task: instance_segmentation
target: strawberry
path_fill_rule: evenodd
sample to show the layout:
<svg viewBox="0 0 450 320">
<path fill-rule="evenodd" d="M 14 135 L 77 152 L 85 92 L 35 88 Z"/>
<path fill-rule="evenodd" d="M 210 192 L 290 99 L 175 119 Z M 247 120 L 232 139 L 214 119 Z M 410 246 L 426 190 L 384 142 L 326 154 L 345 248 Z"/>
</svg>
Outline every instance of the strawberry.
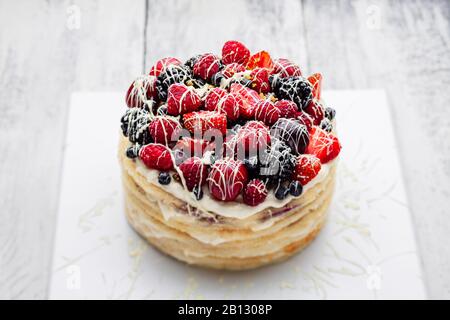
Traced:
<svg viewBox="0 0 450 320">
<path fill-rule="evenodd" d="M 312 127 L 310 135 L 310 141 L 305 153 L 314 155 L 319 158 L 322 164 L 326 163 L 332 160 L 337 157 L 340 152 L 341 148 L 340 142 L 337 137 L 330 133 L 328 133 L 321 129 L 317 127 Z"/>
<path fill-rule="evenodd" d="M 305 112 L 300 111 L 296 113 L 295 118 L 297 118 L 300 122 L 302 124 L 306 126 L 308 131 L 309 132 L 310 132 L 313 125 L 313 120 L 311 116 Z"/>
<path fill-rule="evenodd" d="M 205 109 L 210 111 L 214 111 L 220 99 L 226 95 L 227 95 L 227 91 L 224 89 L 218 87 L 211 90 L 210 90 L 206 96 L 205 101 Z"/>
<path fill-rule="evenodd" d="M 156 97 L 156 77 L 144 75 L 134 80 L 130 86 L 128 90 L 125 98 L 127 106 L 131 108 L 136 107 L 142 108 L 146 102 L 146 101 Z"/>
<path fill-rule="evenodd" d="M 267 100 L 263 100 L 259 102 L 258 102 L 255 107 L 255 119 L 263 122 L 267 125 L 270 126 L 272 125 L 279 119 L 280 115 L 280 111 L 271 101 Z"/>
<path fill-rule="evenodd" d="M 182 84 L 176 83 L 170 86 L 168 90 L 167 111 L 169 115 L 177 116 L 177 115 L 197 110 L 200 106 L 202 102 L 200 97 L 192 87 Z"/>
<path fill-rule="evenodd" d="M 181 61 L 175 58 L 171 57 L 167 57 L 157 61 L 152 67 L 150 71 L 149 75 L 157 77 L 158 76 L 162 73 L 166 71 L 167 67 L 171 65 L 181 65 L 182 63 Z"/>
<path fill-rule="evenodd" d="M 142 161 L 147 167 L 151 169 L 155 169 L 163 171 L 167 171 L 173 169 L 173 162 L 172 157 L 170 151 L 166 146 L 159 144 L 152 143 L 146 145 L 141 148 L 139 152 L 139 156 Z"/>
<path fill-rule="evenodd" d="M 248 88 L 238 83 L 233 83 L 230 88 L 230 92 L 235 94 L 242 98 L 243 102 L 241 106 L 240 112 L 240 116 L 246 119 L 250 119 L 254 118 L 255 112 L 255 107 L 256 103 L 262 100 L 259 94 L 254 90 Z"/>
<path fill-rule="evenodd" d="M 265 68 L 254 68 L 251 73 L 250 76 L 252 80 L 252 88 L 261 93 L 267 93 L 270 91 L 271 87 L 269 81 L 269 70 Z"/>
<path fill-rule="evenodd" d="M 314 73 L 314 74 L 309 77 L 308 76 L 308 81 L 309 81 L 313 88 L 312 93 L 314 98 L 318 99 L 319 100 L 321 96 L 322 77 L 322 74 L 320 73 Z"/>
<path fill-rule="evenodd" d="M 295 118 L 298 112 L 299 111 L 297 106 L 293 101 L 287 100 L 278 100 L 275 104 L 275 105 L 280 111 L 280 118 Z"/>
<path fill-rule="evenodd" d="M 250 57 L 247 63 L 246 68 L 250 70 L 254 69 L 258 67 L 262 68 L 266 68 L 271 70 L 273 67 L 273 62 L 271 58 L 269 53 L 265 51 L 260 51 Z"/>
<path fill-rule="evenodd" d="M 249 152 L 256 155 L 260 150 L 264 150 L 270 143 L 271 140 L 268 127 L 262 122 L 258 121 L 249 121 L 239 129 L 236 135 L 236 147 L 241 148 L 248 154 Z"/>
<path fill-rule="evenodd" d="M 190 157 L 183 162 L 179 167 L 182 173 L 188 190 L 191 191 L 197 186 L 202 186 L 206 181 L 208 172 L 207 171 L 207 166 L 203 163 L 201 159 L 197 157 Z"/>
<path fill-rule="evenodd" d="M 323 105 L 317 100 L 316 99 L 312 99 L 305 109 L 304 111 L 309 114 L 312 118 L 313 120 L 313 124 L 317 126 L 320 125 L 321 122 L 324 117 L 324 113 L 325 113 Z"/>
<path fill-rule="evenodd" d="M 278 74 L 280 78 L 282 78 L 294 76 L 302 76 L 302 74 L 300 68 L 289 60 L 284 58 L 279 58 L 274 61 L 273 74 Z"/>
<path fill-rule="evenodd" d="M 296 164 L 293 172 L 292 179 L 300 182 L 304 186 L 315 177 L 316 177 L 319 172 L 321 168 L 321 162 L 316 156 L 308 154 L 303 154 L 298 156 L 296 160 Z"/>
<path fill-rule="evenodd" d="M 160 144 L 167 145 L 172 141 L 176 138 L 172 135 L 177 132 L 175 131 L 182 128 L 179 122 L 173 119 L 163 116 L 157 116 L 150 122 L 149 127 L 150 134 L 155 142 Z"/>
<path fill-rule="evenodd" d="M 220 59 L 216 56 L 210 53 L 208 53 L 203 55 L 198 59 L 194 65 L 193 70 L 194 75 L 199 77 L 205 80 L 209 80 L 212 76 L 218 72 L 220 68 Z"/>
<path fill-rule="evenodd" d="M 216 199 L 222 201 L 234 201 L 243 189 L 248 180 L 248 173 L 244 164 L 240 161 L 229 158 L 224 158 L 216 161 L 212 167 L 207 179 L 211 195 Z"/>
<path fill-rule="evenodd" d="M 243 202 L 250 206 L 256 206 L 261 203 L 266 199 L 268 192 L 267 188 L 265 184 L 265 183 L 258 179 L 254 179 L 250 181 L 249 182 L 246 186 L 243 193 Z"/>
<path fill-rule="evenodd" d="M 246 64 L 250 56 L 250 51 L 241 43 L 237 41 L 227 41 L 224 45 L 222 49 L 222 60 L 224 64 L 229 64 L 233 63 Z"/>
<path fill-rule="evenodd" d="M 186 129 L 193 133 L 199 132 L 202 134 L 211 129 L 215 129 L 219 130 L 223 134 L 225 134 L 227 129 L 227 119 L 225 114 L 214 111 L 197 111 L 189 113 L 183 115 L 183 119 L 184 125 Z"/>
<path fill-rule="evenodd" d="M 221 71 L 225 78 L 231 78 L 234 74 L 238 72 L 242 72 L 246 70 L 244 66 L 242 64 L 236 63 L 231 63 L 226 65 L 225 65 L 224 69 Z"/>
</svg>

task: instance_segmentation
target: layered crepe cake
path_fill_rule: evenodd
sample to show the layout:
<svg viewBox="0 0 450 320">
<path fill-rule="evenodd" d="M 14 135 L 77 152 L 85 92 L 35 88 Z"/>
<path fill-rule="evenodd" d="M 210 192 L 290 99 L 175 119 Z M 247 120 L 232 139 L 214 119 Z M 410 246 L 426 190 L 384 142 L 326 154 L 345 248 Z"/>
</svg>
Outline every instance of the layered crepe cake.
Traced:
<svg viewBox="0 0 450 320">
<path fill-rule="evenodd" d="M 299 66 L 285 58 L 272 59 L 268 52 L 262 51 L 253 54 L 239 41 L 228 41 L 223 46 L 221 56 L 209 53 L 194 56 L 183 63 L 175 58 L 165 58 L 157 61 L 148 74 L 137 78 L 131 85 L 126 96 L 127 110 L 121 120 L 122 133 L 119 145 L 119 157 L 122 170 L 125 199 L 125 212 L 131 226 L 152 245 L 168 255 L 190 264 L 213 268 L 237 270 L 254 268 L 286 259 L 307 246 L 317 235 L 326 221 L 326 214 L 333 195 L 337 159 L 341 146 L 335 134 L 335 110 L 325 106 L 321 98 L 322 75 L 317 73 L 305 78 Z"/>
</svg>

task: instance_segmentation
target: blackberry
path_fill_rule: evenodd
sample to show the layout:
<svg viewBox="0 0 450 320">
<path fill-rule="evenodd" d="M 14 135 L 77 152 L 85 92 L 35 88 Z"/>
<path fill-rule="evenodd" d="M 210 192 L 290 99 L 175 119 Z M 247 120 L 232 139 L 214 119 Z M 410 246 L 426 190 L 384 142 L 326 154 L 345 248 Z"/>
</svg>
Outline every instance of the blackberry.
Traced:
<svg viewBox="0 0 450 320">
<path fill-rule="evenodd" d="M 170 85 L 177 83 L 184 83 L 189 80 L 193 77 L 191 72 L 189 68 L 185 66 L 181 65 L 170 65 L 165 72 L 161 73 L 158 77 L 156 83 L 156 87 L 158 98 L 162 101 L 167 101 L 167 92 Z"/>
<path fill-rule="evenodd" d="M 309 103 L 312 99 L 312 86 L 306 78 L 298 76 L 283 78 L 271 77 L 271 87 L 274 92 L 279 99 L 283 99 L 290 100 L 296 103 L 300 110 L 304 110 Z"/>
<path fill-rule="evenodd" d="M 198 77 L 193 77 L 193 78 L 186 81 L 187 86 L 188 85 L 192 85 L 195 88 L 199 88 L 203 87 L 206 83 L 206 81 Z"/>
<path fill-rule="evenodd" d="M 171 177 L 169 173 L 167 172 L 160 172 L 158 178 L 158 182 L 163 185 L 168 185 L 171 181 Z"/>
<path fill-rule="evenodd" d="M 282 182 L 286 181 L 290 178 L 295 167 L 296 161 L 295 156 L 291 153 L 291 149 L 287 146 L 280 140 L 274 140 L 270 148 L 264 151 L 260 156 L 260 175 L 267 177 L 267 182 L 269 186 L 273 186 Z"/>
<path fill-rule="evenodd" d="M 128 137 L 129 141 L 141 145 L 145 145 L 152 142 L 152 138 L 148 129 L 150 121 L 149 113 L 146 109 L 136 108 L 129 108 L 126 113 L 121 119 L 121 126 L 124 136 Z"/>
<path fill-rule="evenodd" d="M 135 145 L 128 148 L 127 148 L 126 152 L 126 156 L 131 159 L 137 158 L 139 154 L 139 150 L 140 150 L 139 146 Z"/>
<path fill-rule="evenodd" d="M 289 189 L 282 185 L 279 185 L 275 192 L 275 196 L 278 200 L 282 200 L 286 198 L 289 193 Z"/>
<path fill-rule="evenodd" d="M 192 71 L 195 64 L 201 56 L 200 54 L 198 55 L 196 55 L 188 59 L 188 60 L 183 64 L 187 67 Z"/>
<path fill-rule="evenodd" d="M 332 122 L 327 118 L 323 118 L 320 124 L 320 128 L 327 132 L 332 132 L 333 128 Z"/>
<path fill-rule="evenodd" d="M 203 191 L 201 186 L 196 185 L 195 187 L 194 185 L 193 192 L 195 196 L 196 200 L 201 200 L 203 197 Z"/>
<path fill-rule="evenodd" d="M 289 186 L 289 192 L 292 196 L 296 197 L 300 196 L 303 190 L 303 187 L 299 181 L 292 181 Z"/>
<path fill-rule="evenodd" d="M 272 127 L 270 131 L 271 136 L 276 139 L 280 140 L 290 148 L 293 154 L 298 155 L 304 153 L 306 148 L 309 143 L 309 135 L 307 127 L 300 122 L 299 120 L 290 118 L 280 118 Z"/>
<path fill-rule="evenodd" d="M 335 109 L 331 108 L 332 107 L 329 107 L 325 108 L 325 117 L 330 120 L 333 120 L 335 117 L 336 113 Z"/>
</svg>

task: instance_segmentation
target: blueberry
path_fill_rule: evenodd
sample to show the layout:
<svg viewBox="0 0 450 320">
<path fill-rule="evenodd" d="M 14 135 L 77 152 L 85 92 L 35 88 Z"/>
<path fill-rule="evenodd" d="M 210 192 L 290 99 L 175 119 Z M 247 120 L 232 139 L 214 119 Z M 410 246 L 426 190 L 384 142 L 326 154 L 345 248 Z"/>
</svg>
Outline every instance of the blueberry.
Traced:
<svg viewBox="0 0 450 320">
<path fill-rule="evenodd" d="M 203 192 L 201 186 L 196 185 L 195 187 L 194 185 L 193 192 L 194 194 L 196 199 L 199 200 L 201 200 L 203 196 Z"/>
<path fill-rule="evenodd" d="M 259 170 L 258 158 L 255 156 L 249 158 L 245 158 L 243 162 L 246 167 L 248 172 L 251 177 L 255 177 L 258 176 Z"/>
<path fill-rule="evenodd" d="M 279 200 L 281 200 L 285 199 L 289 192 L 289 190 L 285 187 L 283 185 L 279 185 L 275 193 L 275 197 Z"/>
<path fill-rule="evenodd" d="M 137 157 L 138 157 L 139 148 L 136 146 L 133 146 L 129 147 L 126 151 L 126 156 L 131 159 L 133 159 Z"/>
<path fill-rule="evenodd" d="M 327 118 L 323 118 L 320 124 L 320 128 L 327 132 L 331 132 L 333 130 L 333 126 L 331 121 Z"/>
<path fill-rule="evenodd" d="M 171 177 L 169 173 L 167 172 L 160 172 L 160 173 L 158 177 L 158 182 L 163 185 L 168 185 L 170 183 L 171 179 Z"/>
<path fill-rule="evenodd" d="M 299 181 L 292 181 L 290 184 L 289 188 L 289 192 L 292 196 L 297 197 L 301 195 L 303 190 L 303 187 Z"/>
<path fill-rule="evenodd" d="M 218 72 L 211 77 L 211 82 L 214 86 L 219 87 L 221 83 L 222 79 L 225 79 L 224 75 L 222 73 Z"/>
<path fill-rule="evenodd" d="M 333 120 L 335 117 L 336 113 L 335 109 L 331 108 L 332 107 L 327 107 L 325 110 L 325 117 L 329 119 L 329 120 Z"/>
</svg>

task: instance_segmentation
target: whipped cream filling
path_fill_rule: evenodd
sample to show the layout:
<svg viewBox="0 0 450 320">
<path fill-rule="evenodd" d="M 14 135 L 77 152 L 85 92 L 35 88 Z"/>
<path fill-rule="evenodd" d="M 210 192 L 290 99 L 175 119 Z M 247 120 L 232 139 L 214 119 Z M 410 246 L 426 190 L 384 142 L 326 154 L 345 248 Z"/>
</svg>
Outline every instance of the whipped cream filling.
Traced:
<svg viewBox="0 0 450 320">
<path fill-rule="evenodd" d="M 184 188 L 182 184 L 174 181 L 167 185 L 162 185 L 158 183 L 159 170 L 148 169 L 140 159 L 136 159 L 136 167 L 138 172 L 145 177 L 148 182 L 164 190 L 180 200 L 185 202 L 201 211 L 208 213 L 212 213 L 229 218 L 245 219 L 259 212 L 269 208 L 281 208 L 288 204 L 294 198 L 290 194 L 283 200 L 276 199 L 273 191 L 269 191 L 266 200 L 257 206 L 249 206 L 243 203 L 241 197 L 238 197 L 237 201 L 228 202 L 218 201 L 212 197 L 207 188 L 203 188 L 204 194 L 202 200 L 197 200 L 193 193 Z M 325 179 L 329 173 L 332 164 L 335 160 L 328 163 L 323 164 L 317 176 L 304 186 L 302 195 L 298 196 L 301 198 L 305 192 L 313 187 Z M 165 219 L 169 219 L 173 216 L 177 214 L 176 210 L 161 210 Z"/>
</svg>

